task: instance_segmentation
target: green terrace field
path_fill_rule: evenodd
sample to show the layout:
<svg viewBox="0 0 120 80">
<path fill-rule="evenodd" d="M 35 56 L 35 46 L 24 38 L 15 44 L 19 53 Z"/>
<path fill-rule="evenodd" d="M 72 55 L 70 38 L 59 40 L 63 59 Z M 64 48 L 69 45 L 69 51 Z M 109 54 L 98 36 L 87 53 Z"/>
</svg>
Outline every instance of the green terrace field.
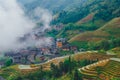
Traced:
<svg viewBox="0 0 120 80">
<path fill-rule="evenodd" d="M 103 74 L 115 77 L 120 77 L 120 59 L 117 60 L 119 61 L 112 59 L 103 67 L 102 74 L 103 72 Z"/>
<path fill-rule="evenodd" d="M 22 75 L 19 69 L 18 70 L 18 65 L 12 65 L 14 66 L 7 67 L 0 69 L 0 76 L 4 77 L 6 80 L 12 80 L 13 76 L 14 78 L 17 77 L 18 75 Z"/>
<path fill-rule="evenodd" d="M 114 55 L 118 55 L 116 56 L 120 57 L 120 47 L 115 47 L 117 48 L 114 48 L 108 51 L 108 54 Z"/>
<path fill-rule="evenodd" d="M 85 66 L 85 67 L 79 69 L 80 72 L 85 76 L 93 77 L 96 78 L 97 77 L 103 80 L 109 80 L 113 78 L 120 78 L 120 59 L 118 58 L 111 58 L 109 59 L 103 60 L 93 64 Z"/>
<path fill-rule="evenodd" d="M 95 31 L 85 32 L 81 34 L 79 34 L 69 40 L 69 42 L 80 41 L 90 41 L 88 42 L 94 41 L 98 41 L 106 39 L 109 39 L 113 37 L 117 38 L 119 36 L 120 32 L 120 18 L 116 18 L 112 20 L 99 29 Z"/>
<path fill-rule="evenodd" d="M 56 64 L 54 65 L 59 65 L 59 63 L 64 61 L 70 56 L 66 56 L 64 57 L 60 57 L 59 59 L 59 57 L 48 61 L 42 64 L 35 65 L 35 64 L 30 65 L 32 69 L 19 69 L 19 65 L 15 65 L 8 67 L 7 67 L 0 69 L 0 76 L 4 77 L 6 80 L 12 80 L 14 77 L 14 79 L 18 77 L 19 76 L 26 76 L 31 73 L 33 73 L 39 70 L 39 69 L 41 65 L 46 72 L 46 70 L 49 71 L 50 69 L 51 62 L 52 63 Z M 98 53 L 93 51 L 89 51 L 87 52 L 83 52 L 76 54 L 71 55 L 71 56 L 75 61 L 88 60 L 94 61 L 97 60 L 102 60 L 111 58 L 113 56 L 106 55 L 98 52 Z M 58 78 L 58 80 L 62 79 L 63 80 L 68 80 L 74 75 L 69 74 L 65 74 L 67 75 L 60 77 L 62 78 Z M 73 72 L 74 74 L 74 71 Z"/>
<path fill-rule="evenodd" d="M 112 78 L 118 78 L 117 80 L 120 80 L 120 0 L 14 0 L 10 2 L 0 0 L 0 40 L 1 44 L 0 45 L 0 56 L 3 55 L 6 57 L 5 60 L 1 59 L 0 66 L 0 78 L 2 77 L 6 80 L 116 80 Z M 11 40 L 7 40 L 10 36 Z M 9 17 L 10 19 L 12 21 L 9 21 Z M 10 59 L 7 58 L 10 57 Z"/>
</svg>

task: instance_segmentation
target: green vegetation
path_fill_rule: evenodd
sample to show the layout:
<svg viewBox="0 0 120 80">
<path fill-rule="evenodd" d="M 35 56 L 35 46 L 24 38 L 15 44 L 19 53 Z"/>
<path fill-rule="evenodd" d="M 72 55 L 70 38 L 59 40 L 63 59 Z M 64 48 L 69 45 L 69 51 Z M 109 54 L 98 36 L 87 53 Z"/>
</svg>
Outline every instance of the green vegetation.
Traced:
<svg viewBox="0 0 120 80">
<path fill-rule="evenodd" d="M 108 50 L 113 48 L 118 47 L 120 46 L 120 40 L 118 36 L 119 36 L 120 32 L 119 24 L 119 20 L 120 18 L 116 18 L 112 20 L 105 25 L 99 29 L 95 30 L 97 31 L 85 32 L 74 37 L 69 40 L 70 43 L 75 45 L 79 44 L 77 45 L 81 48 L 83 47 L 80 45 L 83 45 L 85 49 L 92 50 L 102 50 L 100 49 L 104 50 Z"/>
<path fill-rule="evenodd" d="M 17 69 L 17 65 L 11 65 L 13 66 L 5 67 L 4 68 L 0 70 L 0 76 L 1 76 L 7 80 L 14 80 L 20 75 L 21 75 L 19 71 Z"/>
<path fill-rule="evenodd" d="M 110 75 L 113 75 L 115 77 L 120 77 L 119 69 L 120 65 L 120 62 L 111 60 L 111 61 L 107 63 L 108 64 L 104 66 L 102 72 L 102 73 Z"/>
<path fill-rule="evenodd" d="M 70 39 L 70 42 L 75 41 L 90 41 L 88 42 L 92 41 L 90 42 L 94 41 L 98 41 L 106 39 L 108 40 L 109 39 L 118 38 L 118 37 L 120 33 L 119 23 L 120 24 L 119 22 L 120 18 L 116 18 L 112 20 L 106 24 L 102 27 L 94 31 L 85 32 L 81 34 L 79 34 L 74 37 Z"/>
<path fill-rule="evenodd" d="M 12 65 L 13 62 L 12 59 L 10 59 L 8 58 L 5 63 L 6 66 L 8 66 Z"/>
<path fill-rule="evenodd" d="M 85 1 L 79 8 L 79 6 L 76 8 L 70 11 L 64 11 L 60 12 L 58 17 L 57 20 L 53 21 L 56 22 L 66 23 L 64 24 L 71 22 L 76 22 L 88 15 L 92 13 L 96 13 L 94 19 L 96 20 L 101 19 L 107 21 L 111 20 L 112 18 L 120 16 L 119 13 L 119 9 L 118 7 L 120 3 L 118 0 L 111 1 L 109 0 L 94 0 L 90 1 L 92 0 L 89 0 Z"/>
<path fill-rule="evenodd" d="M 98 77 L 102 72 L 102 67 L 97 66 L 95 69 L 95 72 L 96 70 Z"/>
<path fill-rule="evenodd" d="M 120 78 L 112 78 L 114 79 L 110 79 L 113 80 L 120 80 Z"/>
<path fill-rule="evenodd" d="M 82 80 L 82 74 L 76 69 L 74 73 L 74 80 Z"/>
<path fill-rule="evenodd" d="M 68 80 L 78 80 L 82 79 L 82 75 L 77 69 L 80 67 L 82 67 L 95 62 L 95 61 L 84 60 L 76 61 L 70 57 L 64 61 L 59 63 L 59 65 L 54 65 L 56 64 L 52 63 L 51 64 L 50 70 L 43 70 L 43 69 L 42 65 L 39 69 L 39 70 L 26 74 L 22 75 L 18 70 L 17 72 L 14 68 L 13 70 L 12 67 L 6 68 L 3 69 L 4 73 L 1 73 L 0 75 L 7 79 L 8 80 L 27 80 L 25 79 L 30 80 L 41 80 L 45 79 L 54 80 L 58 80 L 60 79 L 65 80 L 69 78 L 70 76 L 70 79 Z M 64 75 L 64 78 L 66 75 L 66 78 L 64 79 L 62 79 Z"/>
<path fill-rule="evenodd" d="M 69 40 L 68 42 L 72 45 L 78 47 L 78 49 L 92 50 L 96 50 L 100 53 L 101 53 L 105 54 L 108 49 L 110 53 L 117 54 L 117 57 L 120 57 L 120 49 L 116 49 L 120 46 L 120 37 L 119 39 L 120 33 L 120 1 L 118 0 L 58 0 L 56 3 L 56 0 L 35 0 L 32 2 L 24 3 L 25 10 L 27 15 L 29 15 L 35 8 L 39 6 L 44 8 L 48 8 L 53 13 L 54 17 L 54 18 L 51 23 L 51 27 L 52 26 L 58 25 L 62 23 L 63 24 L 63 28 L 61 30 L 53 29 L 51 31 L 47 32 L 46 36 L 51 36 L 55 38 L 65 38 Z M 50 68 L 50 70 L 43 70 L 43 69 L 42 65 L 37 71 L 34 71 L 28 74 L 23 75 L 16 69 L 11 68 L 12 61 L 11 59 L 7 59 L 5 63 L 5 65 L 10 67 L 5 67 L 1 70 L 0 71 L 0 76 L 2 76 L 8 80 L 82 80 L 83 76 L 78 70 L 78 68 L 80 68 L 93 63 L 97 61 L 98 60 L 94 61 L 86 60 L 87 59 L 77 61 L 69 57 L 69 58 L 64 60 L 63 62 L 59 62 L 59 64 L 51 63 Z M 120 77 L 120 74 L 118 74 L 120 69 L 120 63 L 115 61 L 110 61 L 108 64 L 102 67 L 97 67 L 94 69 L 88 70 L 89 75 L 96 74 L 95 76 L 100 76 L 100 74 L 116 76 L 114 77 Z M 71 51 L 62 51 L 61 49 L 60 53 L 61 55 L 72 54 L 74 53 Z M 120 80 L 119 78 L 114 78 L 111 80 Z M 90 55 L 84 55 L 88 58 L 92 58 L 88 56 Z M 37 25 L 42 26 L 42 22 Z M 100 57 L 101 59 L 101 56 L 95 55 L 95 57 Z M 24 1 L 22 0 L 18 0 L 23 3 Z"/>
<path fill-rule="evenodd" d="M 107 50 L 114 49 L 112 48 L 119 47 L 120 45 L 120 39 L 118 38 L 114 39 L 108 40 L 102 40 L 97 42 L 93 42 L 81 41 L 77 41 L 71 42 L 71 45 L 75 45 L 76 46 L 80 49 L 81 48 L 83 48 L 87 50 L 102 50 L 102 52 L 106 51 Z"/>
<path fill-rule="evenodd" d="M 23 6 L 27 9 L 25 10 L 29 12 L 33 10 L 37 7 L 39 7 L 46 8 L 54 13 L 54 14 L 59 12 L 63 10 L 69 10 L 67 11 L 71 10 L 72 7 L 73 9 L 73 6 L 76 7 L 83 3 L 83 1 L 88 1 L 86 0 L 60 0 L 56 2 L 56 0 L 46 0 L 48 1 L 44 0 L 32 0 L 32 3 L 31 1 L 17 0 L 23 5 L 25 5 Z"/>
<path fill-rule="evenodd" d="M 108 50 L 108 53 L 112 55 L 115 55 L 120 56 L 120 47 L 115 47 L 117 48 L 114 48 L 110 50 Z"/>
<path fill-rule="evenodd" d="M 85 0 L 81 6 L 76 5 L 78 6 L 70 9 L 73 9 L 71 10 L 67 10 L 59 11 L 61 12 L 57 13 L 57 17 L 52 21 L 53 24 L 57 24 L 61 23 L 65 24 L 64 28 L 60 31 L 58 32 L 54 30 L 55 31 L 50 32 L 51 35 L 55 37 L 64 37 L 69 39 L 73 37 L 78 34 L 80 34 L 85 31 L 92 31 L 98 29 L 104 25 L 112 19 L 117 17 L 120 16 L 119 12 L 120 10 L 118 7 L 120 6 L 120 2 L 117 0 L 112 1 L 112 2 L 109 0 L 94 0 L 90 1 L 92 0 L 87 0 L 86 2 Z M 107 31 L 113 35 L 113 30 L 112 32 L 108 30 Z M 77 0 L 79 1 L 73 1 L 73 4 L 74 2 L 78 3 L 81 1 Z M 117 33 L 120 32 L 119 30 Z M 116 33 L 115 31 L 114 36 Z"/>
<path fill-rule="evenodd" d="M 59 32 L 57 30 L 53 29 L 51 31 L 47 32 L 47 36 L 56 37 L 56 36 Z"/>
<path fill-rule="evenodd" d="M 89 42 L 83 41 L 76 41 L 69 44 L 76 46 L 80 49 L 81 48 L 88 49 L 87 43 Z"/>
<path fill-rule="evenodd" d="M 72 51 L 65 51 L 61 50 L 60 53 L 60 55 L 65 55 L 74 54 L 74 52 Z"/>
<path fill-rule="evenodd" d="M 73 24 L 75 23 L 68 23 L 70 24 L 66 24 L 62 30 L 58 32 L 57 36 L 55 37 L 62 37 L 70 39 L 71 38 L 78 34 L 83 32 L 86 31 L 95 30 L 94 26 L 92 27 L 87 27 L 83 25 Z"/>
</svg>

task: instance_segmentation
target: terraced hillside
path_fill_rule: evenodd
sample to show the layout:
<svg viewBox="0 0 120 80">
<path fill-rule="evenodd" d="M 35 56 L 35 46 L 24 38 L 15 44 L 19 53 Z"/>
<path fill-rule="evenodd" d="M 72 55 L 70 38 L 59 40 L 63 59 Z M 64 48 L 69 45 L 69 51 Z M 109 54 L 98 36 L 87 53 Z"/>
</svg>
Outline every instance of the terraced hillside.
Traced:
<svg viewBox="0 0 120 80">
<path fill-rule="evenodd" d="M 75 39 L 79 40 L 90 40 L 88 39 L 90 37 L 94 37 L 94 36 L 98 38 L 92 38 L 92 39 L 96 41 L 97 40 L 102 39 L 102 41 L 105 36 L 106 38 L 107 33 L 102 32 L 102 33 L 103 34 L 99 35 L 98 34 L 100 34 L 101 32 L 98 31 L 98 32 L 85 32 L 87 31 L 91 31 L 96 30 L 100 28 L 106 24 L 108 22 L 113 19 L 117 17 L 120 17 L 119 12 L 120 14 L 120 7 L 119 9 L 120 5 L 119 7 L 120 2 L 117 0 L 111 0 L 113 1 L 109 0 L 87 0 L 87 1 L 80 5 L 76 7 L 70 9 L 72 10 L 68 11 L 64 11 L 64 10 L 59 13 L 57 13 L 55 19 L 53 21 L 54 24 L 58 23 L 62 23 L 66 25 L 67 24 L 72 23 L 77 26 L 78 26 L 75 30 L 74 27 L 76 26 L 67 25 L 71 28 L 67 28 L 67 31 L 65 27 L 65 31 L 64 29 L 59 32 L 58 31 L 57 37 L 64 37 L 68 39 L 72 39 L 70 38 L 77 40 Z M 76 38 L 77 37 L 80 36 L 82 37 Z M 97 34 L 96 36 L 96 33 L 99 33 Z M 85 38 L 88 37 L 88 38 L 87 39 Z M 90 38 L 91 42 L 92 40 Z M 115 32 L 114 34 L 116 34 Z M 75 35 L 76 37 L 74 37 Z M 86 33 L 83 33 L 84 32 Z M 82 33 L 84 34 L 81 34 Z"/>
<path fill-rule="evenodd" d="M 96 60 L 102 60 L 107 59 L 112 57 L 114 57 L 110 55 L 106 55 L 99 53 L 99 54 L 95 52 L 82 52 L 84 53 L 80 53 L 72 55 L 71 56 L 72 58 L 77 61 L 86 59 L 87 60 L 95 61 Z M 42 64 L 34 65 L 30 65 L 33 67 L 36 69 L 38 69 L 35 67 L 43 66 L 44 70 L 49 70 L 50 68 L 51 63 L 53 63 L 57 65 L 61 62 L 62 62 L 70 56 L 65 56 L 63 57 L 54 58 Z M 33 70 L 25 69 L 27 70 L 23 69 L 24 70 L 21 69 L 22 72 L 31 71 Z"/>
<path fill-rule="evenodd" d="M 102 73 L 106 75 L 110 75 L 116 77 L 120 77 L 120 59 L 118 58 L 111 58 L 109 62 L 103 67 Z"/>
<path fill-rule="evenodd" d="M 106 59 L 98 62 L 84 67 L 79 69 L 80 72 L 84 75 L 90 76 L 93 77 L 98 77 L 102 79 L 103 80 L 109 80 L 113 78 L 114 77 L 120 78 L 120 68 L 119 70 L 120 66 L 120 59 L 118 58 L 109 58 L 111 59 Z"/>
<path fill-rule="evenodd" d="M 108 59 L 114 56 L 109 55 L 106 55 L 102 54 L 104 55 L 100 54 L 99 54 L 95 52 L 85 52 L 83 53 L 79 53 L 71 56 L 73 59 L 77 61 L 82 60 L 86 60 L 84 59 L 93 61 L 96 60 L 101 60 Z M 59 62 L 63 61 L 70 56 L 66 56 L 66 57 L 57 58 L 49 61 L 46 63 L 41 65 L 45 68 L 43 69 L 49 69 L 50 68 L 50 64 L 53 63 L 57 65 L 59 64 Z"/>
<path fill-rule="evenodd" d="M 99 29 L 95 31 L 87 32 L 80 34 L 76 35 L 76 36 L 69 40 L 70 42 L 79 41 L 98 41 L 107 39 L 107 40 L 112 38 L 115 37 L 113 38 L 118 38 L 120 33 L 120 17 L 119 17 L 117 18 L 116 18 L 112 20 Z"/>
<path fill-rule="evenodd" d="M 50 70 L 50 66 L 52 62 L 53 63 L 57 65 L 60 63 L 58 62 L 61 62 L 65 60 L 65 59 L 69 57 L 69 56 L 64 56 L 66 57 L 61 57 L 50 60 L 42 64 L 33 65 L 27 66 L 28 68 L 26 69 L 25 70 L 26 67 L 21 69 L 20 70 L 20 66 L 18 65 L 11 66 L 6 68 L 1 69 L 0 72 L 0 76 L 4 77 L 5 79 L 10 80 L 10 78 L 17 76 L 16 77 L 18 76 L 16 75 L 24 75 L 22 74 L 26 75 L 30 73 L 34 72 L 38 70 L 40 66 L 43 66 L 43 69 L 46 70 Z M 71 56 L 73 58 L 77 61 L 84 60 L 84 59 L 93 61 L 96 60 L 102 60 L 111 58 L 112 56 L 107 55 L 103 55 L 102 53 L 102 56 L 100 52 L 98 55 L 98 53 L 90 51 L 86 52 L 85 52 L 72 55 Z M 28 67 L 32 67 L 30 68 Z"/>
<path fill-rule="evenodd" d="M 98 73 L 97 72 L 95 68 L 99 66 L 103 67 L 104 66 L 108 63 L 109 59 L 104 59 L 106 60 L 102 60 L 96 63 L 83 67 L 79 69 L 80 72 L 85 75 L 93 76 L 97 76 Z"/>
<path fill-rule="evenodd" d="M 108 51 L 107 53 L 111 55 L 118 55 L 116 56 L 120 58 L 120 47 L 115 47 L 117 48 L 114 48 Z"/>
</svg>

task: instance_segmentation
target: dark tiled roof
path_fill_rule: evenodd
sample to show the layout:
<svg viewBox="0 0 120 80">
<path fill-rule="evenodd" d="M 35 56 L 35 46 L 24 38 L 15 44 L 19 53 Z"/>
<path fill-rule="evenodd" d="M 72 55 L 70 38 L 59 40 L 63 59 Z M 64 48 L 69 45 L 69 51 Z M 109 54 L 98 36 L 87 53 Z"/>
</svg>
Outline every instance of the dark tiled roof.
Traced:
<svg viewBox="0 0 120 80">
<path fill-rule="evenodd" d="M 0 76 L 0 80 L 6 80 L 4 78 Z"/>
<path fill-rule="evenodd" d="M 3 64 L 5 64 L 5 60 L 0 60 L 0 65 Z"/>
<path fill-rule="evenodd" d="M 14 57 L 19 57 L 23 56 L 19 53 L 11 53 L 9 54 L 5 54 L 5 56 Z"/>
</svg>

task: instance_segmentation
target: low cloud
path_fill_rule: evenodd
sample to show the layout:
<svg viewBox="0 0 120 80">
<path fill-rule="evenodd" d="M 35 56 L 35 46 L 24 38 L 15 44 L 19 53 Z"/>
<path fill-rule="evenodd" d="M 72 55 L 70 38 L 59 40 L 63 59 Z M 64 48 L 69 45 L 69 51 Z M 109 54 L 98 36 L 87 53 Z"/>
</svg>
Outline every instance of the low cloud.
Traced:
<svg viewBox="0 0 120 80">
<path fill-rule="evenodd" d="M 49 25 L 50 23 L 51 19 L 52 21 L 52 17 L 50 13 L 47 9 L 43 9 L 39 7 L 38 7 L 34 10 L 34 14 L 33 15 L 39 19 L 37 21 L 42 23 L 44 27 L 43 26 L 43 31 L 51 27 Z"/>
<path fill-rule="evenodd" d="M 32 20 L 26 16 L 25 15 L 24 11 L 23 10 L 17 2 L 16 0 L 0 0 L 0 52 L 2 51 L 18 49 L 21 48 L 34 45 L 44 45 L 48 43 L 48 44 L 50 43 L 50 39 L 45 37 L 42 39 L 46 39 L 44 40 L 40 39 L 38 40 L 34 40 L 31 35 L 26 41 L 25 39 L 24 43 L 23 41 L 22 43 L 17 40 L 21 37 L 24 37 L 24 35 L 32 33 L 34 30 L 33 29 L 37 26 L 36 23 L 41 22 L 43 24 L 41 29 L 38 31 L 43 32 L 47 29 L 51 27 L 49 25 L 52 18 L 51 14 L 46 10 L 45 9 L 37 8 L 35 9 L 33 15 L 34 13 L 34 17 L 36 16 L 38 19 L 35 21 Z M 32 35 L 34 34 L 30 34 Z"/>
</svg>

